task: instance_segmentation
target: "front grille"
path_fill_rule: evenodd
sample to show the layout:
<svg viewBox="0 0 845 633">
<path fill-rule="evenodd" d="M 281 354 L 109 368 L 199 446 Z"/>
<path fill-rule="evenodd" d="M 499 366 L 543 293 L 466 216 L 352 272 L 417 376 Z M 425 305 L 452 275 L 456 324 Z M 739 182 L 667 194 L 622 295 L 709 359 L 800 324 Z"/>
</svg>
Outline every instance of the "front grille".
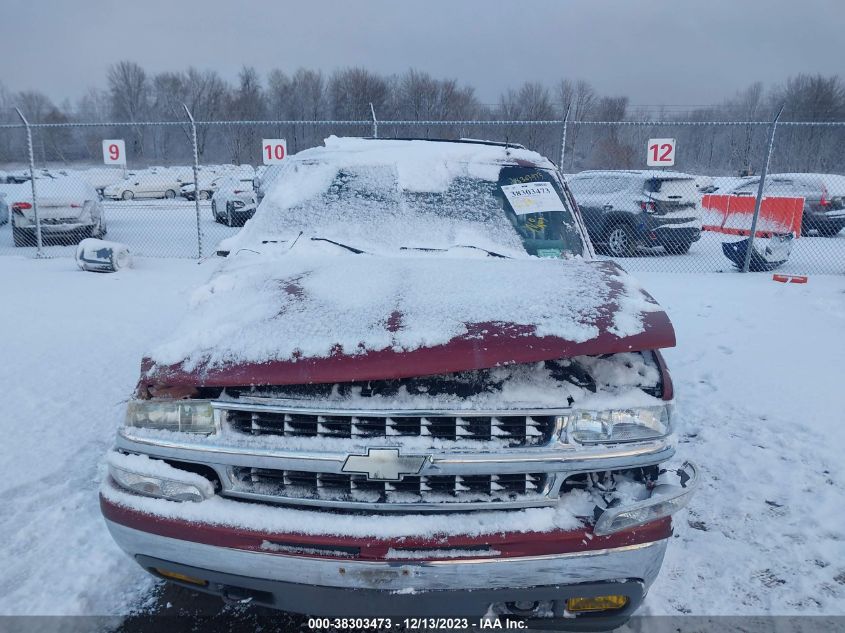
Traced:
<svg viewBox="0 0 845 633">
<path fill-rule="evenodd" d="M 293 413 L 257 410 L 250 411 L 230 409 L 226 413 L 227 420 L 232 429 L 238 432 L 256 435 L 271 435 L 287 437 L 356 438 L 382 439 L 397 437 L 428 437 L 441 440 L 469 440 L 486 441 L 497 440 L 512 446 L 535 446 L 545 444 L 551 439 L 555 426 L 555 415 L 530 416 L 526 415 L 469 416 L 429 415 L 424 416 L 404 415 L 387 416 L 375 414 L 362 416 L 346 415 L 339 413 L 330 415 L 306 413 Z"/>
<path fill-rule="evenodd" d="M 507 502 L 544 496 L 548 475 L 541 473 L 458 475 L 406 476 L 399 481 L 372 481 L 362 474 L 333 473 L 238 467 L 232 469 L 234 492 L 247 492 L 280 499 L 309 499 L 359 503 L 383 503 L 387 504 Z"/>
</svg>

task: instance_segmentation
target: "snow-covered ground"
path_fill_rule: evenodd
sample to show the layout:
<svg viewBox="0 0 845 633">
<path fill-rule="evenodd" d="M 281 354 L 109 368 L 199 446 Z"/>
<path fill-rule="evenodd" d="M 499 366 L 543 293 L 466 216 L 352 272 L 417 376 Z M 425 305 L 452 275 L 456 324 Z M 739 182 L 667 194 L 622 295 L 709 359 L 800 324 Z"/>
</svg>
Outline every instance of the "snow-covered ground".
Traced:
<svg viewBox="0 0 845 633">
<path fill-rule="evenodd" d="M 845 614 L 845 534 L 840 526 L 845 498 L 845 416 L 841 409 L 845 337 L 845 277 L 815 275 L 806 286 L 774 283 L 770 275 L 641 273 L 637 276 L 668 310 L 678 333 L 678 347 L 666 353 L 675 382 L 682 427 L 678 454 L 700 464 L 703 483 L 689 510 L 680 515 L 664 568 L 642 611 L 655 614 Z M 122 614 L 144 601 L 154 583 L 112 543 L 98 512 L 97 490 L 105 458 L 126 399 L 132 394 L 142 353 L 169 331 L 187 307 L 188 291 L 205 280 L 216 263 L 140 258 L 135 268 L 104 275 L 79 272 L 70 258 L 46 260 L 0 256 L 0 438 L 0 503 L 0 614 Z"/>
</svg>

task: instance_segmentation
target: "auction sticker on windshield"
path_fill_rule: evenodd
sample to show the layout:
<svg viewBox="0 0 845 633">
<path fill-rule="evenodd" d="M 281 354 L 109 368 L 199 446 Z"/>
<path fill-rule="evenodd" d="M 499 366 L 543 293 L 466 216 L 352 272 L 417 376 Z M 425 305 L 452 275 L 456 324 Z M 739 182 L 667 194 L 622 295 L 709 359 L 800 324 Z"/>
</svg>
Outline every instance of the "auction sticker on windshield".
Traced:
<svg viewBox="0 0 845 633">
<path fill-rule="evenodd" d="M 532 182 L 509 185 L 502 185 L 501 188 L 511 205 L 515 213 L 519 215 L 555 211 L 566 211 L 561 199 L 550 182 Z"/>
</svg>

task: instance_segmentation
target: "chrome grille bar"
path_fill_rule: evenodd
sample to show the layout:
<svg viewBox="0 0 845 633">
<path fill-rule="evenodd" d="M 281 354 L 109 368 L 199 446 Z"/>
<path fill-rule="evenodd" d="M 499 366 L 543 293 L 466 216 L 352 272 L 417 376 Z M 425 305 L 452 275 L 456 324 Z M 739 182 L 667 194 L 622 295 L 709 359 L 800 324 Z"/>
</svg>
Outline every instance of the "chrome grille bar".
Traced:
<svg viewBox="0 0 845 633">
<path fill-rule="evenodd" d="M 290 500 L 317 499 L 352 503 L 361 502 L 393 504 L 438 503 L 446 504 L 484 502 L 509 502 L 539 498 L 545 495 L 549 475 L 541 473 L 406 476 L 399 481 L 386 481 L 368 480 L 365 475 L 237 467 L 232 469 L 231 476 L 235 492 L 260 494 L 266 499 L 276 499 L 281 502 Z"/>
<path fill-rule="evenodd" d="M 273 435 L 287 437 L 377 438 L 396 437 L 429 437 L 441 440 L 505 441 L 514 446 L 536 446 L 544 444 L 552 438 L 556 422 L 555 412 L 549 412 L 544 415 L 519 412 L 488 414 L 450 414 L 446 412 L 442 414 L 425 413 L 421 415 L 369 412 L 365 415 L 341 411 L 321 412 L 288 411 L 228 406 L 224 403 L 214 403 L 225 412 L 225 419 L 234 431 L 255 435 Z"/>
</svg>

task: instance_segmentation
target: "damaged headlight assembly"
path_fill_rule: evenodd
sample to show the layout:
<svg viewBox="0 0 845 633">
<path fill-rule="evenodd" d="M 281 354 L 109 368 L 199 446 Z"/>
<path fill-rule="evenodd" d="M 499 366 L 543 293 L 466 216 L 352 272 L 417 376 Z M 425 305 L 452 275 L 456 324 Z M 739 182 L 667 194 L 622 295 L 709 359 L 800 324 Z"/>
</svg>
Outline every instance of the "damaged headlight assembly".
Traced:
<svg viewBox="0 0 845 633">
<path fill-rule="evenodd" d="M 204 400 L 133 400 L 128 403 L 125 420 L 125 426 L 201 434 L 211 434 L 217 432 L 214 414 L 210 401 Z"/>
<path fill-rule="evenodd" d="M 677 473 L 678 485 L 662 483 L 654 487 L 649 498 L 638 502 L 611 507 L 604 510 L 596 522 L 594 529 L 596 535 L 603 536 L 648 523 L 672 515 L 687 505 L 695 491 L 698 481 L 698 475 L 695 466 L 689 462 L 685 462 L 682 467 L 673 472 Z"/>
<path fill-rule="evenodd" d="M 561 417 L 561 440 L 568 443 L 591 444 L 602 444 L 632 442 L 653 440 L 668 436 L 672 433 L 671 406 L 666 404 L 661 406 L 593 411 L 589 410 L 578 410 Z"/>
</svg>

